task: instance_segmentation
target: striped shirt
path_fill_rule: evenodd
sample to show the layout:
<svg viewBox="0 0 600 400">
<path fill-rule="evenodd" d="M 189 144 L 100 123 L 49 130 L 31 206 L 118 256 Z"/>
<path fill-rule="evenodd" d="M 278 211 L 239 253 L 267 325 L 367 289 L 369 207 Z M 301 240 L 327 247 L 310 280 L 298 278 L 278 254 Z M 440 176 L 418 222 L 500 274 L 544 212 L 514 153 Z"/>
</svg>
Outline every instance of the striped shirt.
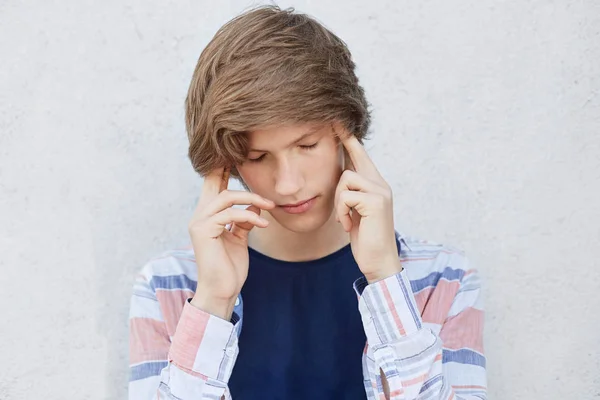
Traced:
<svg viewBox="0 0 600 400">
<path fill-rule="evenodd" d="M 404 271 L 369 285 L 363 276 L 353 283 L 358 300 L 358 307 L 367 339 L 362 356 L 363 382 L 367 399 L 385 399 L 381 376 L 382 370 L 388 383 L 390 399 L 487 399 L 486 361 L 483 346 L 483 308 L 480 279 L 476 269 L 472 268 L 463 251 L 449 246 L 398 234 L 402 244 L 399 256 Z M 189 303 L 196 290 L 197 272 L 193 249 L 189 247 L 167 251 L 145 264 L 136 278 L 131 299 L 129 320 L 130 338 L 130 354 L 129 399 L 231 399 L 228 384 L 238 352 L 238 338 L 242 328 L 243 302 L 238 298 L 231 321 L 226 321 L 196 308 Z"/>
</svg>

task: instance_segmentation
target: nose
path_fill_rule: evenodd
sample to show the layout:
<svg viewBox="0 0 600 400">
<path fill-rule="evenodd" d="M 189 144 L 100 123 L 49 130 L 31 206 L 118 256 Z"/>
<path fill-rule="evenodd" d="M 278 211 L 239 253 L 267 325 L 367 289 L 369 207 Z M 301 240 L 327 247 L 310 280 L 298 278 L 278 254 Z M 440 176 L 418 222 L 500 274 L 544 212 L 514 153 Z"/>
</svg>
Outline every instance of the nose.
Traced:
<svg viewBox="0 0 600 400">
<path fill-rule="evenodd" d="M 299 192 L 304 185 L 304 180 L 302 176 L 301 170 L 297 164 L 293 159 L 284 159 L 278 163 L 275 173 L 275 191 L 282 196 L 291 196 Z"/>
</svg>

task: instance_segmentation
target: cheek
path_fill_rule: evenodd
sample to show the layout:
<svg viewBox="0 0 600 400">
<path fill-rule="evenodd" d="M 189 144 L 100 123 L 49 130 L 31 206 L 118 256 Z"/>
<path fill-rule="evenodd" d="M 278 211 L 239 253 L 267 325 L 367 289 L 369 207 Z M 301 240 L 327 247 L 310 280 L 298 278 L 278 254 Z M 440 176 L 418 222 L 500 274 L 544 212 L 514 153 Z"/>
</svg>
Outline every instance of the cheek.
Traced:
<svg viewBox="0 0 600 400">
<path fill-rule="evenodd" d="M 339 148 L 333 146 L 326 149 L 322 152 L 311 158 L 307 167 L 313 175 L 320 176 L 329 183 L 336 183 L 343 171 L 343 151 Z"/>
<path fill-rule="evenodd" d="M 255 171 L 256 168 L 251 165 L 243 165 L 245 166 L 238 165 L 236 168 L 240 177 L 252 192 L 256 192 L 256 186 L 261 180 L 254 178 L 260 175 Z"/>
</svg>

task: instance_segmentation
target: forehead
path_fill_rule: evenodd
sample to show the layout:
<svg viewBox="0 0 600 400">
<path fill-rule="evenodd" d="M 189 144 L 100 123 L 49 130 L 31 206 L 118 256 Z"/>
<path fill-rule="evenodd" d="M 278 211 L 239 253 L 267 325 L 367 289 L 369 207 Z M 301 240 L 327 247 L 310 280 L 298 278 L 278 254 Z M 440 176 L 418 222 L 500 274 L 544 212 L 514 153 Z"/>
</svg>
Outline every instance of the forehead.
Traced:
<svg viewBox="0 0 600 400">
<path fill-rule="evenodd" d="M 289 124 L 263 128 L 254 130 L 247 133 L 248 141 L 248 152 L 260 152 L 273 151 L 279 149 L 283 149 L 292 147 L 307 140 L 313 140 L 316 138 L 320 138 L 333 131 L 331 125 L 326 123 L 308 123 L 304 124 Z"/>
<path fill-rule="evenodd" d="M 247 133 L 248 138 L 251 143 L 256 142 L 261 142 L 282 141 L 287 142 L 291 139 L 295 139 L 306 134 L 311 134 L 324 133 L 330 126 L 330 124 L 313 122 L 314 123 L 307 123 L 285 124 L 264 127 L 249 131 Z"/>
</svg>

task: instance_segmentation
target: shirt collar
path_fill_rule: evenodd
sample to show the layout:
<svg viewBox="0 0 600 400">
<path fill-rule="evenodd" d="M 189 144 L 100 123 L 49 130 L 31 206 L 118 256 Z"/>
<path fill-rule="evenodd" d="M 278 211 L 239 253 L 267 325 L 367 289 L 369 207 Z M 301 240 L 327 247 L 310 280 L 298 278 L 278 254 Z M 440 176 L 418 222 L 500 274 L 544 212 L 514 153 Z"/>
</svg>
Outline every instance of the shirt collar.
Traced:
<svg viewBox="0 0 600 400">
<path fill-rule="evenodd" d="M 406 236 L 401 232 L 395 229 L 396 239 L 400 241 L 401 245 L 402 246 L 406 246 L 404 247 L 408 248 L 411 252 L 412 250 L 405 240 Z"/>
</svg>

